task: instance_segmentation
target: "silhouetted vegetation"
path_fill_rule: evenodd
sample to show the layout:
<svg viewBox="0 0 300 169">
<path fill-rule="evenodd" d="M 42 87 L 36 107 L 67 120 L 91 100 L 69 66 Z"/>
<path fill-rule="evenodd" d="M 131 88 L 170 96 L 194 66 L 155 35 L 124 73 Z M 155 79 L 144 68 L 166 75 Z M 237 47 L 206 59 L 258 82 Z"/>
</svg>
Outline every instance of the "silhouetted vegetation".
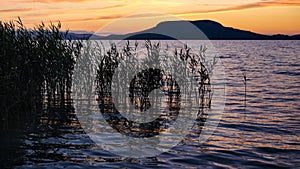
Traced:
<svg viewBox="0 0 300 169">
<path fill-rule="evenodd" d="M 244 90 L 244 106 L 246 109 L 247 95 L 247 81 L 248 81 L 246 73 L 244 71 L 243 76 Z"/>
<path fill-rule="evenodd" d="M 113 76 L 117 76 L 117 86 L 124 82 L 131 70 L 136 68 L 131 64 L 137 64 L 136 59 L 139 57 L 137 53 L 138 43 L 130 44 L 129 40 L 125 45 L 119 48 L 113 42 L 107 52 L 102 55 L 101 60 L 98 66 L 97 75 L 97 93 L 99 100 L 99 108 L 105 119 L 112 127 L 121 133 L 133 137 L 151 137 L 156 135 L 168 128 L 177 117 L 180 107 L 181 90 L 174 78 L 166 73 L 162 70 L 154 68 L 158 67 L 176 69 L 181 70 L 176 72 L 180 74 L 179 77 L 186 77 L 191 75 L 196 79 L 197 83 L 198 94 L 182 91 L 185 95 L 194 99 L 200 105 L 195 127 L 192 129 L 198 132 L 193 134 L 199 134 L 200 129 L 203 125 L 207 114 L 204 113 L 204 109 L 210 108 L 211 104 L 212 92 L 210 84 L 210 75 L 216 60 L 213 60 L 210 64 L 211 68 L 207 69 L 204 65 L 205 59 L 205 48 L 201 47 L 198 53 L 192 53 L 190 48 L 186 45 L 180 49 L 176 49 L 172 52 L 165 52 L 170 49 L 163 49 L 159 42 L 153 43 L 147 40 L 142 48 L 145 48 L 147 57 L 139 60 L 143 65 L 147 65 L 146 69 L 134 76 L 130 83 L 129 90 L 130 101 L 127 103 L 133 105 L 142 112 L 148 109 L 151 104 L 148 97 L 150 92 L 155 89 L 159 89 L 163 91 L 167 97 L 168 112 L 162 114 L 156 119 L 147 123 L 139 123 L 129 120 L 120 113 L 116 108 L 112 96 L 112 84 Z M 166 62 L 162 56 L 171 54 L 174 62 Z M 118 96 L 122 103 L 126 103 L 126 99 Z M 185 85 L 189 85 L 192 89 L 195 84 L 187 82 Z M 123 67 L 120 72 L 115 72 L 119 66 Z M 127 61 L 125 65 L 119 64 L 126 59 Z M 118 93 L 126 92 L 125 91 L 118 91 Z M 123 90 L 121 87 L 116 90 Z"/>
<path fill-rule="evenodd" d="M 134 61 L 138 61 L 137 49 L 140 45 L 136 42 L 133 46 L 128 42 L 118 49 L 116 45 L 112 43 L 105 53 L 105 46 L 96 45 L 86 41 L 84 48 L 86 50 L 81 50 L 83 46 L 82 41 L 66 40 L 67 34 L 60 31 L 61 27 L 60 22 L 56 25 L 52 24 L 46 26 L 42 23 L 33 29 L 26 29 L 20 19 L 16 21 L 6 22 L 0 22 L 0 82 L 0 97 L 1 103 L 0 107 L 1 129 L 9 128 L 35 115 L 40 115 L 42 121 L 49 123 L 66 119 L 70 116 L 72 108 L 71 87 L 72 89 L 72 78 L 75 62 L 84 62 L 86 66 L 80 67 L 77 73 L 84 72 L 97 74 L 96 84 L 101 112 L 110 116 L 109 120 L 117 122 L 121 114 L 112 109 L 111 89 L 112 77 L 117 76 L 117 86 L 123 83 L 130 77 L 125 72 L 121 72 L 115 76 L 115 70 L 119 65 L 120 61 L 128 59 L 132 61 L 125 65 L 125 69 L 133 69 Z M 199 117 L 203 117 L 203 109 L 210 108 L 212 93 L 210 86 L 210 79 L 211 69 L 207 69 L 205 58 L 205 48 L 200 48 L 199 53 L 192 53 L 190 48 L 186 45 L 179 49 L 164 49 L 159 43 L 153 43 L 146 41 L 144 46 L 140 47 L 146 49 L 145 54 L 149 57 L 140 60 L 148 66 L 144 71 L 134 77 L 130 83 L 130 100 L 128 103 L 126 98 L 118 98 L 123 102 L 137 106 L 141 111 L 145 111 L 151 104 L 149 100 L 148 95 L 152 90 L 160 88 L 168 98 L 167 103 L 170 111 L 167 118 L 163 115 L 151 124 L 136 123 L 122 119 L 123 123 L 114 125 L 117 126 L 121 125 L 124 127 L 134 131 L 138 128 L 143 129 L 139 131 L 148 137 L 147 133 L 155 133 L 159 132 L 161 124 L 166 125 L 175 120 L 180 108 L 180 101 L 181 97 L 180 92 L 188 92 L 180 89 L 174 78 L 163 71 L 155 68 L 156 66 L 167 67 L 171 67 L 171 69 L 180 69 L 183 71 L 177 71 L 180 77 L 184 77 L 192 75 L 196 78 L 198 90 L 198 94 L 189 93 L 183 97 L 194 97 L 199 104 Z M 80 78 L 81 83 L 91 84 L 93 80 L 83 74 Z M 163 59 L 162 55 L 168 55 L 175 59 L 171 63 Z M 92 94 L 92 86 L 88 86 L 84 85 L 84 90 L 89 90 Z M 92 66 L 97 66 L 97 72 L 92 71 Z M 90 57 L 90 55 L 97 55 L 98 59 Z M 156 131 L 150 130 L 153 124 Z M 194 84 L 186 83 L 192 88 Z M 145 133 L 146 129 L 151 132 Z M 123 90 L 121 87 L 117 90 Z M 112 111 L 118 114 L 111 113 Z"/>
<path fill-rule="evenodd" d="M 48 27 L 43 23 L 32 29 L 27 29 L 19 18 L 17 21 L 4 22 L 0 21 L 0 121 L 0 128 L 3 129 L 11 127 L 38 113 L 41 113 L 43 108 L 48 108 L 46 113 L 55 112 L 56 108 L 63 108 L 66 104 L 66 98 L 70 98 L 72 79 L 72 72 L 74 68 L 75 58 L 80 54 L 81 46 L 81 42 L 77 41 L 65 40 L 67 33 L 60 32 L 61 26 L 60 22 L 56 25 L 51 23 Z"/>
</svg>

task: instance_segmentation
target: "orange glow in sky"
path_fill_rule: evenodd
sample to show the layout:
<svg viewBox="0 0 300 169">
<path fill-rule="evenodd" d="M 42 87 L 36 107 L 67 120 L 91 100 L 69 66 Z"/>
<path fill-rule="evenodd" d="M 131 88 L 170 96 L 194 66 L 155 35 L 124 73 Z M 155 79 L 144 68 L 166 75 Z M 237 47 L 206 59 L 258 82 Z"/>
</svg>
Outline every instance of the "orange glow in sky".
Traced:
<svg viewBox="0 0 300 169">
<path fill-rule="evenodd" d="M 53 21 L 51 22 L 61 21 L 63 25 L 63 29 L 93 31 L 97 31 L 105 25 L 118 19 L 124 17 L 134 14 L 148 12 L 158 12 L 176 16 L 180 19 L 195 20 L 209 19 L 219 22 L 225 26 L 266 34 L 300 34 L 300 0 L 8 0 L 0 0 L 0 20 L 3 21 L 15 20 L 19 15 L 27 27 L 32 27 L 38 24 L 42 21 L 46 22 Z M 149 19 L 139 19 L 136 24 L 130 25 L 124 24 L 124 28 L 114 30 L 114 33 L 126 33 L 144 29 L 155 26 L 156 22 Z"/>
</svg>

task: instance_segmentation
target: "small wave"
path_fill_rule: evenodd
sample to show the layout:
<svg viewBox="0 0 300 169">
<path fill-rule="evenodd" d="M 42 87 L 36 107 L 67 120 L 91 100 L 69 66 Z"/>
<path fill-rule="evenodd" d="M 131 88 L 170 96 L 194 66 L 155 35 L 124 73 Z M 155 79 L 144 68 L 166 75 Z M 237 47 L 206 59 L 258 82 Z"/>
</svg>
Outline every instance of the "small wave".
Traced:
<svg viewBox="0 0 300 169">
<path fill-rule="evenodd" d="M 292 72 L 284 71 L 280 71 L 278 72 L 273 72 L 276 74 L 283 75 L 296 76 L 300 76 L 300 72 Z"/>
</svg>

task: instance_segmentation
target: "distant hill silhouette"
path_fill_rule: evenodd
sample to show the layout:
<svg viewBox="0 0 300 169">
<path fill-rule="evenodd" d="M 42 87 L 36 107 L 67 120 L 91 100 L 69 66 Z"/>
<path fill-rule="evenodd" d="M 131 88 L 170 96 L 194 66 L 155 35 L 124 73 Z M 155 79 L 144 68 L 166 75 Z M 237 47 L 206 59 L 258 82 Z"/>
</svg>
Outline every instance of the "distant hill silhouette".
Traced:
<svg viewBox="0 0 300 169">
<path fill-rule="evenodd" d="M 182 29 L 187 28 L 187 21 L 171 21 L 162 22 L 158 24 L 154 27 L 149 29 L 133 33 L 122 35 L 118 35 L 100 36 L 89 34 L 80 34 L 72 33 L 69 37 L 73 39 L 81 39 L 90 37 L 93 39 L 103 39 L 103 40 L 107 39 L 115 40 L 122 39 L 139 40 L 144 39 L 157 40 L 184 39 L 188 40 L 199 39 L 206 39 L 206 37 L 211 40 L 300 40 L 300 34 L 292 36 L 277 34 L 279 35 L 265 35 L 252 32 L 229 27 L 225 27 L 219 23 L 214 21 L 208 20 L 199 20 L 195 21 L 188 21 L 193 25 L 194 29 L 198 28 L 207 36 L 197 35 L 196 31 L 188 33 L 190 31 Z M 169 36 L 173 34 L 175 36 Z"/>
</svg>

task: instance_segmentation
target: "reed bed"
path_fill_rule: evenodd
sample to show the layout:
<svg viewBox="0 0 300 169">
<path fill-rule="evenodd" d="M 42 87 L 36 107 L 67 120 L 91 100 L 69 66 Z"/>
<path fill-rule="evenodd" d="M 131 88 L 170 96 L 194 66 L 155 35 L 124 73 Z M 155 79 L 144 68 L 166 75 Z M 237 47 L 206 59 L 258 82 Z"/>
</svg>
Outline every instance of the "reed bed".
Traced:
<svg viewBox="0 0 300 169">
<path fill-rule="evenodd" d="M 81 42 L 77 41 L 65 40 L 68 32 L 64 32 L 60 31 L 61 27 L 61 23 L 55 24 L 52 23 L 47 26 L 43 23 L 37 26 L 33 29 L 26 29 L 20 18 L 15 21 L 4 22 L 0 21 L 0 121 L 0 128 L 5 129 L 10 128 L 42 112 L 43 108 L 47 108 L 48 111 L 57 108 L 66 106 L 66 98 L 70 98 L 72 79 L 72 74 L 74 67 L 76 57 L 80 54 L 81 46 Z"/>
<path fill-rule="evenodd" d="M 211 101 L 213 92 L 211 86 L 210 77 L 213 68 L 216 63 L 215 59 L 208 63 L 205 56 L 206 48 L 202 47 L 195 53 L 191 52 L 191 48 L 185 45 L 180 49 L 164 49 L 159 42 L 155 43 L 149 41 L 145 41 L 145 45 L 140 48 L 146 49 L 146 59 L 140 61 L 149 66 L 148 69 L 145 70 L 136 75 L 129 87 L 130 95 L 129 93 L 130 100 L 128 104 L 140 105 L 141 112 L 142 111 L 147 109 L 147 93 L 149 93 L 155 85 L 153 84 L 149 86 L 145 85 L 147 83 L 151 83 L 151 79 L 159 79 L 162 84 L 164 80 L 168 87 L 166 92 L 171 99 L 167 100 L 170 107 L 170 117 L 157 118 L 159 119 L 150 123 L 143 123 L 139 124 L 133 121 L 128 120 L 116 109 L 114 105 L 111 91 L 114 86 L 112 86 L 113 76 L 117 76 L 116 80 L 114 85 L 117 90 L 126 90 L 123 88 L 117 88 L 125 82 L 129 75 L 127 73 L 136 68 L 134 64 L 137 63 L 136 59 L 138 58 L 137 49 L 140 44 L 136 42 L 133 44 L 128 41 L 124 46 L 120 47 L 113 43 L 112 42 L 106 53 L 102 53 L 97 71 L 96 85 L 97 84 L 96 92 L 98 96 L 100 110 L 112 127 L 121 132 L 123 131 L 131 131 L 129 136 L 138 137 L 151 137 L 159 132 L 161 123 L 166 124 L 170 123 L 178 113 L 177 111 L 180 104 L 178 102 L 180 96 L 176 82 L 169 78 L 163 78 L 169 76 L 156 77 L 158 73 L 150 74 L 159 69 L 152 69 L 158 67 L 175 69 L 179 69 L 177 77 L 193 76 L 196 80 L 196 84 L 190 83 L 185 84 L 193 88 L 195 84 L 198 90 L 197 94 L 184 91 L 186 97 L 191 97 L 197 101 L 199 105 L 199 110 L 195 125 L 193 135 L 198 135 L 205 122 L 207 115 L 204 110 L 211 108 Z M 164 55 L 171 55 L 171 58 L 175 59 L 174 62 L 168 62 L 164 61 Z M 127 99 L 118 96 L 119 101 L 125 103 Z M 116 69 L 123 66 L 122 71 L 116 73 Z M 121 64 L 123 60 L 129 61 L 124 65 Z M 122 93 L 126 91 L 119 91 L 116 93 Z M 210 68 L 206 68 L 206 64 L 210 66 Z M 163 85 L 156 84 L 159 86 L 165 86 Z M 140 75 L 145 77 L 137 77 Z"/>
<path fill-rule="evenodd" d="M 90 66 L 97 67 L 96 72 L 91 71 L 89 67 L 79 68 L 79 72 L 88 72 L 97 74 L 97 78 L 93 83 L 97 84 L 97 93 L 100 98 L 110 97 L 110 90 L 113 75 L 121 60 L 130 59 L 137 62 L 137 49 L 140 45 L 136 42 L 132 44 L 128 42 L 119 49 L 113 42 L 107 50 L 103 45 L 92 46 L 93 44 L 88 41 L 68 40 L 68 32 L 61 32 L 61 22 L 56 24 L 50 23 L 47 27 L 43 22 L 32 29 L 26 29 L 20 18 L 16 21 L 4 22 L 0 21 L 0 124 L 0 129 L 7 129 L 27 121 L 27 119 L 37 119 L 31 116 L 41 116 L 49 122 L 49 119 L 61 120 L 65 120 L 68 116 L 73 105 L 71 95 L 73 75 L 76 62 L 87 59 Z M 198 99 L 200 102 L 199 115 L 203 114 L 202 109 L 210 107 L 212 95 L 209 76 L 211 71 L 205 67 L 205 48 L 200 48 L 199 53 L 191 53 L 189 47 L 186 45 L 179 49 L 174 49 L 172 54 L 175 58 L 179 58 L 178 62 L 183 62 L 188 69 L 181 72 L 183 77 L 188 74 L 194 74 L 198 84 Z M 145 49 L 148 56 L 148 60 L 144 60 L 145 63 L 162 64 L 161 67 L 176 67 L 178 70 L 178 65 L 163 61 L 164 52 L 171 49 L 165 49 L 158 43 L 153 43 L 150 41 L 145 41 L 145 46 L 141 47 Z M 118 76 L 117 85 L 123 84 L 128 76 L 125 72 L 121 72 Z M 86 79 L 83 73 L 80 79 L 87 81 L 92 81 L 95 79 Z M 127 69 L 132 69 L 130 62 L 126 66 Z M 95 60 L 91 59 L 95 55 L 100 56 Z M 119 98 L 122 100 L 126 102 L 126 98 Z"/>
</svg>

